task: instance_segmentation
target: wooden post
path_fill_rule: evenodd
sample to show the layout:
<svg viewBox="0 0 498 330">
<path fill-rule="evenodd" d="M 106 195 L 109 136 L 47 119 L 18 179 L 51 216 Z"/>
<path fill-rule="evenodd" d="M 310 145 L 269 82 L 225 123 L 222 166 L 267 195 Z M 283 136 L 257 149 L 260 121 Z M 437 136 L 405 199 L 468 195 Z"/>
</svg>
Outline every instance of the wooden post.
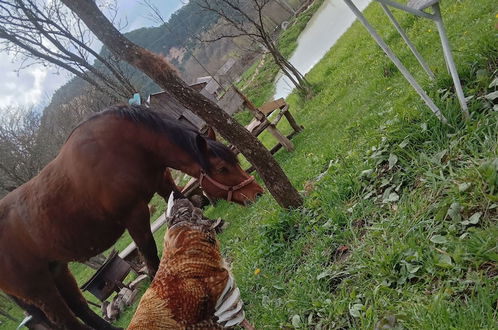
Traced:
<svg viewBox="0 0 498 330">
<path fill-rule="evenodd" d="M 274 124 L 270 124 L 267 129 L 286 149 L 288 151 L 292 151 L 294 150 L 294 146 L 292 142 L 277 129 Z"/>
<path fill-rule="evenodd" d="M 303 129 L 303 127 L 298 124 L 297 123 L 290 112 L 289 113 L 288 109 L 289 106 L 287 104 L 284 108 L 284 109 L 281 110 L 292 128 L 296 132 L 301 132 Z"/>
</svg>

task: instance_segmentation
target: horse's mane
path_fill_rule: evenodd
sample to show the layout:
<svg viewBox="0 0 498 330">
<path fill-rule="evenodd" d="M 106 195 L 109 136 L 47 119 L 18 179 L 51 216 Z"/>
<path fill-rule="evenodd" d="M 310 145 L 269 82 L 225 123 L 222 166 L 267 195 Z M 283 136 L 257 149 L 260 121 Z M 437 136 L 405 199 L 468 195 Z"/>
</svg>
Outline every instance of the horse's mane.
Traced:
<svg viewBox="0 0 498 330">
<path fill-rule="evenodd" d="M 197 138 L 200 134 L 199 132 L 165 114 L 157 112 L 143 106 L 131 105 L 114 105 L 92 116 L 88 119 L 80 124 L 78 127 L 88 122 L 101 117 L 114 115 L 144 126 L 156 132 L 166 135 L 172 142 L 190 155 L 202 168 L 208 172 L 211 170 L 209 162 L 202 151 L 200 150 Z M 226 146 L 220 142 L 201 136 L 206 140 L 209 150 L 216 156 L 233 165 L 238 163 L 236 155 Z"/>
</svg>

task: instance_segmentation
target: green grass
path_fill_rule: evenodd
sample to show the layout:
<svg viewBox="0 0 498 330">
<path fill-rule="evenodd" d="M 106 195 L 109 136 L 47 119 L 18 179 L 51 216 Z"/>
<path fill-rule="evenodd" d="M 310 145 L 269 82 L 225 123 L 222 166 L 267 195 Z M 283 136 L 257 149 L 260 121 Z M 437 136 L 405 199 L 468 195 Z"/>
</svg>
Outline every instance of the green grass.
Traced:
<svg viewBox="0 0 498 330">
<path fill-rule="evenodd" d="M 315 98 L 306 102 L 294 94 L 288 98 L 293 114 L 306 129 L 293 140 L 297 148 L 294 153 L 280 152 L 275 156 L 297 188 L 306 191 L 305 206 L 297 211 L 283 211 L 267 194 L 248 210 L 222 202 L 206 213 L 213 218 L 221 216 L 231 224 L 222 237 L 224 253 L 234 262 L 234 272 L 247 307 L 248 317 L 258 328 L 298 327 L 303 328 L 370 328 L 393 320 L 408 329 L 496 329 L 496 309 L 497 221 L 496 168 L 488 162 L 498 157 L 497 115 L 481 97 L 495 89 L 488 87 L 497 70 L 496 38 L 494 30 L 496 7 L 493 1 L 443 3 L 443 14 L 467 95 L 476 95 L 470 102 L 472 118 L 468 124 L 462 123 L 458 106 L 451 92 L 451 80 L 446 73 L 435 27 L 429 22 L 396 14 L 439 78 L 434 84 L 427 80 L 376 4 L 370 6 L 365 13 L 435 99 L 450 121 L 451 126 L 442 126 L 357 22 L 307 76 L 316 88 Z M 327 168 L 327 173 L 318 183 L 314 179 Z M 269 144 L 269 136 L 263 136 L 264 143 Z"/>
<path fill-rule="evenodd" d="M 288 98 L 292 113 L 305 130 L 293 139 L 296 149 L 293 153 L 281 151 L 275 156 L 293 183 L 305 196 L 304 206 L 296 211 L 281 210 L 268 193 L 248 209 L 222 201 L 205 212 L 210 218 L 222 217 L 230 223 L 221 237 L 223 252 L 233 263 L 233 270 L 246 305 L 247 317 L 259 329 L 293 328 L 316 329 L 350 328 L 369 329 L 396 321 L 398 328 L 417 329 L 492 329 L 497 327 L 496 303 L 498 299 L 497 276 L 498 160 L 498 113 L 484 97 L 497 89 L 489 84 L 497 76 L 498 56 L 495 26 L 498 8 L 494 0 L 442 2 L 443 15 L 466 95 L 474 98 L 469 102 L 472 119 L 467 123 L 463 122 L 442 57 L 436 29 L 431 22 L 394 12 L 439 78 L 434 83 L 428 80 L 377 4 L 371 5 L 365 13 L 447 116 L 450 126 L 441 125 L 384 55 L 361 25 L 356 23 L 307 76 L 315 89 L 315 96 L 306 102 L 293 93 Z M 244 91 L 261 104 L 272 95 L 271 79 L 263 69 L 252 85 Z M 131 308 L 118 322 L 125 327 L 133 312 Z M 163 228 L 155 236 L 158 247 L 162 251 Z M 260 136 L 266 146 L 275 143 L 268 134 Z M 278 128 L 287 133 L 291 130 L 284 124 Z"/>
</svg>

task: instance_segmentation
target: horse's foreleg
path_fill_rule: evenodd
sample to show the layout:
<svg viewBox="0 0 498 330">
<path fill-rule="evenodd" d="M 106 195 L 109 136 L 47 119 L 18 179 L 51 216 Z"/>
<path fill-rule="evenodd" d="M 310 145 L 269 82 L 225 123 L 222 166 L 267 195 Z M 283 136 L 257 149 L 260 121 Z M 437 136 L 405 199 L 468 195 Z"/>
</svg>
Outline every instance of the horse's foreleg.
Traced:
<svg viewBox="0 0 498 330">
<path fill-rule="evenodd" d="M 93 329 L 81 323 L 66 303 L 63 297 L 56 286 L 53 276 L 48 269 L 36 272 L 36 281 L 33 281 L 32 275 L 21 282 L 25 284 L 17 289 L 15 295 L 22 301 L 24 306 L 31 305 L 42 311 L 51 323 L 54 329 L 71 330 L 90 330 Z M 17 274 L 21 277 L 23 275 Z"/>
<path fill-rule="evenodd" d="M 159 183 L 159 187 L 157 191 L 157 193 L 167 201 L 171 192 L 174 192 L 176 198 L 183 198 L 183 194 L 181 192 L 181 188 L 177 186 L 172 176 L 171 172 L 169 168 L 166 168 L 163 174 L 161 182 Z"/>
<path fill-rule="evenodd" d="M 40 323 L 49 328 L 54 328 L 54 325 L 50 322 L 42 311 L 38 308 L 33 305 L 28 304 L 24 302 L 20 299 L 12 295 L 8 295 L 16 304 L 30 315 L 31 315 L 35 323 Z"/>
<path fill-rule="evenodd" d="M 125 221 L 125 224 L 132 238 L 136 244 L 145 261 L 148 271 L 150 277 L 153 278 L 158 269 L 160 260 L 159 259 L 155 242 L 151 230 L 149 218 L 149 213 L 146 202 L 136 206 Z"/>
<path fill-rule="evenodd" d="M 103 330 L 120 329 L 113 326 L 103 319 L 92 310 L 91 310 L 81 292 L 73 276 L 69 270 L 67 264 L 63 263 L 52 265 L 51 270 L 57 287 L 68 305 L 77 316 L 88 325 L 98 330 L 102 329 Z"/>
</svg>

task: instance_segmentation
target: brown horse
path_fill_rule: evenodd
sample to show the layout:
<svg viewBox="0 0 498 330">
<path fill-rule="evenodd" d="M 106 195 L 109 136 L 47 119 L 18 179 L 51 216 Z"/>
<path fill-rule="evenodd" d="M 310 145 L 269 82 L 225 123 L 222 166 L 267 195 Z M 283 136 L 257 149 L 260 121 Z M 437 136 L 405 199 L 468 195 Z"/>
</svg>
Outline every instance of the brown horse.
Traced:
<svg viewBox="0 0 498 330">
<path fill-rule="evenodd" d="M 57 157 L 35 177 L 0 200 L 0 289 L 12 296 L 24 307 L 47 317 L 53 328 L 62 329 L 114 329 L 88 307 L 73 277 L 68 270 L 68 262 L 87 259 L 109 248 L 127 229 L 145 259 L 149 273 L 153 276 L 157 270 L 159 263 L 156 246 L 151 232 L 147 205 L 154 193 L 161 189 L 160 184 L 166 167 L 175 168 L 197 178 L 203 172 L 222 185 L 235 187 L 246 181 L 242 188 L 233 191 L 233 200 L 242 203 L 253 200 L 262 192 L 262 188 L 241 169 L 233 153 L 226 147 L 218 142 L 206 139 L 194 131 L 141 107 L 115 106 L 94 116 L 77 127 L 68 138 Z M 222 197 L 227 193 L 213 184 L 207 184 L 203 188 L 213 195 Z"/>
</svg>

